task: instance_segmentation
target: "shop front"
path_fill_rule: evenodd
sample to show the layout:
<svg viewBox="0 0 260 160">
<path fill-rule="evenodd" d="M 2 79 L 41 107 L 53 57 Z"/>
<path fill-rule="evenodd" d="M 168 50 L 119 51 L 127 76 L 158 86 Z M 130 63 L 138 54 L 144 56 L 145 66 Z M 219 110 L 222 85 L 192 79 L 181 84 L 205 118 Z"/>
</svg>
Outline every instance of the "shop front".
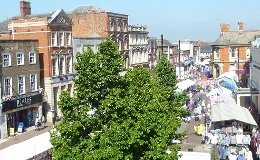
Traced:
<svg viewBox="0 0 260 160">
<path fill-rule="evenodd" d="M 40 110 L 42 109 L 42 94 L 38 93 L 34 95 L 28 95 L 25 97 L 20 98 L 12 100 L 5 101 L 2 103 L 3 127 L 2 125 L 3 131 L 3 138 L 5 138 L 14 134 L 14 132 L 17 132 L 19 123 L 23 122 L 24 127 L 27 128 L 33 126 L 34 126 L 36 117 L 39 117 Z"/>
</svg>

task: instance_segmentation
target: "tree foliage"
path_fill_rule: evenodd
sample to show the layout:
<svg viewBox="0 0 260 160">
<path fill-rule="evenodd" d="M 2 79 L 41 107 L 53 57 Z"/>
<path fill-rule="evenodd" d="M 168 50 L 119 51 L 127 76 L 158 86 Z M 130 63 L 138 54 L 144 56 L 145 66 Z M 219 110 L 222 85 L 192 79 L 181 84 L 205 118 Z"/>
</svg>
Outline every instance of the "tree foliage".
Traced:
<svg viewBox="0 0 260 160">
<path fill-rule="evenodd" d="M 94 53 L 89 47 L 84 53 L 77 54 L 77 62 L 74 67 L 77 71 L 77 78 L 74 79 L 75 87 L 75 92 L 72 98 L 68 92 L 62 92 L 60 98 L 59 107 L 63 115 L 61 122 L 51 134 L 51 142 L 53 146 L 52 152 L 54 159 L 63 160 L 88 160 L 127 159 L 125 160 L 153 159 L 157 160 L 178 159 L 177 154 L 178 146 L 171 146 L 172 154 L 165 154 L 166 149 L 169 148 L 168 143 L 169 139 L 177 136 L 181 137 L 182 135 L 175 132 L 180 126 L 181 121 L 178 117 L 183 114 L 182 104 L 184 103 L 180 95 L 175 94 L 176 82 L 174 74 L 170 75 L 173 68 L 163 59 L 159 60 L 156 76 L 152 76 L 149 70 L 145 68 L 136 68 L 132 70 L 128 70 L 124 77 L 119 77 L 119 72 L 122 71 L 122 58 L 112 40 L 108 39 L 100 44 L 98 53 Z M 164 77 L 164 72 L 169 74 L 170 78 Z M 88 114 L 90 110 L 95 110 L 93 115 Z"/>
</svg>

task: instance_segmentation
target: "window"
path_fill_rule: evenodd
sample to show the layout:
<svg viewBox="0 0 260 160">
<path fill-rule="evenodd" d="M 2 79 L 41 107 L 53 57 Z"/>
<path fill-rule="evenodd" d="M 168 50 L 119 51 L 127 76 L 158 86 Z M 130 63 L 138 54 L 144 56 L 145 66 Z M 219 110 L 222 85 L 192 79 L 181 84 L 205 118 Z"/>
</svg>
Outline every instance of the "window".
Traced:
<svg viewBox="0 0 260 160">
<path fill-rule="evenodd" d="M 7 95 L 12 96 L 12 79 L 10 78 L 4 78 L 4 92 L 6 93 L 4 93 L 7 97 Z"/>
<path fill-rule="evenodd" d="M 60 46 L 64 46 L 64 34 L 65 33 L 61 32 L 59 34 L 59 44 Z"/>
<path fill-rule="evenodd" d="M 31 74 L 30 77 L 30 85 L 31 91 L 37 91 L 37 75 L 35 74 Z"/>
<path fill-rule="evenodd" d="M 3 56 L 3 67 L 6 67 L 11 66 L 11 55 L 8 53 L 4 53 Z"/>
<path fill-rule="evenodd" d="M 23 76 L 19 76 L 18 79 L 18 94 L 24 94 L 25 92 L 25 77 Z"/>
<path fill-rule="evenodd" d="M 71 46 L 71 33 L 66 33 L 66 44 L 67 46 Z"/>
<path fill-rule="evenodd" d="M 60 75 L 63 75 L 64 73 L 64 58 L 60 58 L 60 64 L 59 68 L 60 72 Z"/>
<path fill-rule="evenodd" d="M 236 49 L 237 48 L 234 47 L 230 48 L 230 54 L 232 58 L 235 58 L 236 56 Z"/>
<path fill-rule="evenodd" d="M 52 72 L 53 76 L 57 76 L 57 65 L 56 67 L 57 63 L 57 59 L 55 58 L 53 58 L 52 61 Z"/>
<path fill-rule="evenodd" d="M 215 55 L 216 57 L 214 58 L 219 59 L 220 57 L 219 52 L 219 48 L 216 48 L 215 51 Z"/>
<path fill-rule="evenodd" d="M 29 52 L 29 60 L 30 64 L 36 64 L 36 53 L 34 52 Z"/>
<path fill-rule="evenodd" d="M 51 35 L 52 40 L 51 38 L 52 42 L 51 40 L 52 44 L 50 45 L 54 46 L 57 46 L 57 33 L 56 32 L 52 32 Z"/>
<path fill-rule="evenodd" d="M 66 70 L 67 74 L 70 73 L 71 73 L 71 57 L 67 57 L 67 62 L 66 66 L 67 72 Z"/>
<path fill-rule="evenodd" d="M 16 56 L 17 56 L 17 65 L 24 65 L 24 53 L 20 52 L 18 52 Z"/>
</svg>

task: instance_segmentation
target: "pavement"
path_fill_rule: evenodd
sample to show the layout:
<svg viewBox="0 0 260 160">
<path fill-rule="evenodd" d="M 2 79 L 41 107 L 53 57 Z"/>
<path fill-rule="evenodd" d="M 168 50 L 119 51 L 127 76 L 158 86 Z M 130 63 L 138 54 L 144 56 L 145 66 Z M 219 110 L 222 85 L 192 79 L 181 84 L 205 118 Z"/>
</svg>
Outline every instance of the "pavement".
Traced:
<svg viewBox="0 0 260 160">
<path fill-rule="evenodd" d="M 52 123 L 48 122 L 46 124 L 45 122 L 45 127 L 44 129 L 39 131 L 35 131 L 34 126 L 33 127 L 29 127 L 26 132 L 22 133 L 15 133 L 15 136 L 6 138 L 2 140 L 0 140 L 0 150 L 4 149 L 12 145 L 20 143 L 34 137 L 44 133 L 47 132 L 52 129 Z"/>
</svg>

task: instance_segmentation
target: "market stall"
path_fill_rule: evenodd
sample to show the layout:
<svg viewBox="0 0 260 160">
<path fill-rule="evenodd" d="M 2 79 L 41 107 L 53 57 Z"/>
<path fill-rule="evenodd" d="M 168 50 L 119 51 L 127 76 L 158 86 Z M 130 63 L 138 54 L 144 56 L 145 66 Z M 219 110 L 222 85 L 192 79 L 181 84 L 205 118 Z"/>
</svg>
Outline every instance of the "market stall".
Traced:
<svg viewBox="0 0 260 160">
<path fill-rule="evenodd" d="M 52 147 L 52 146 L 49 140 L 50 140 L 50 134 L 51 133 L 47 132 L 29 139 L 20 143 L 13 145 L 2 150 L 0 150 L 0 159 L 7 160 L 18 160 L 37 159 L 42 159 L 40 158 L 47 160 L 50 155 L 50 152 L 49 152 Z"/>
<path fill-rule="evenodd" d="M 183 81 L 182 81 L 177 84 L 178 89 L 183 90 L 185 90 L 192 86 L 196 84 L 196 82 L 192 80 L 188 79 L 187 79 Z"/>
<path fill-rule="evenodd" d="M 211 107 L 211 121 L 214 122 L 225 121 L 232 120 L 236 120 L 250 124 L 254 125 L 258 125 L 257 124 L 253 117 L 247 108 L 242 107 L 236 104 L 233 104 L 225 102 L 221 102 Z"/>
<path fill-rule="evenodd" d="M 248 148 L 255 142 L 253 140 L 255 135 L 252 132 L 253 126 L 256 126 L 257 124 L 253 117 L 250 113 L 248 109 L 233 103 L 222 102 L 211 106 L 211 123 L 207 132 L 207 136 L 211 144 L 216 144 L 218 150 L 220 159 L 225 159 L 228 155 L 232 154 L 241 155 L 246 155 L 245 152 L 248 152 Z"/>
<path fill-rule="evenodd" d="M 232 104 L 236 104 L 236 101 L 232 98 L 224 95 L 220 95 L 218 96 L 212 97 L 211 96 L 209 101 L 211 105 L 217 104 L 221 102 L 226 102 Z"/>
<path fill-rule="evenodd" d="M 215 88 L 211 90 L 208 94 L 206 94 L 207 97 L 211 97 L 214 98 L 218 96 L 223 95 L 228 97 L 232 97 L 232 91 L 226 88 L 222 87 L 221 88 L 219 87 L 220 88 Z"/>
</svg>

